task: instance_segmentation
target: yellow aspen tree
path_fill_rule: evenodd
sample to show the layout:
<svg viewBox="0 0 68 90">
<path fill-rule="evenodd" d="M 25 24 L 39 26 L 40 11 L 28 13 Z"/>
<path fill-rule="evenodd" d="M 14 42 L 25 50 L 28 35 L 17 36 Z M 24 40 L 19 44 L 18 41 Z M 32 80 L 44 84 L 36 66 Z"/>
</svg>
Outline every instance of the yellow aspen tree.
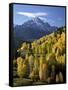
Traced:
<svg viewBox="0 0 68 90">
<path fill-rule="evenodd" d="M 48 73 L 47 75 L 48 68 L 46 63 L 44 63 L 42 69 L 43 69 L 42 74 L 43 72 L 43 78 L 42 76 L 43 81 L 47 81 Z"/>
<path fill-rule="evenodd" d="M 34 63 L 34 59 L 33 55 L 30 55 L 29 58 L 29 62 L 30 74 L 32 72 Z"/>
<path fill-rule="evenodd" d="M 59 76 L 60 75 L 56 74 L 56 83 L 59 83 Z"/>
<path fill-rule="evenodd" d="M 18 57 L 17 60 L 17 73 L 20 78 L 22 78 L 23 74 L 23 59 L 20 57 Z"/>
<path fill-rule="evenodd" d="M 43 67 L 42 69 L 43 65 L 43 56 L 41 54 L 40 58 L 40 62 L 39 71 L 39 77 L 41 81 L 43 78 Z"/>
<path fill-rule="evenodd" d="M 63 76 L 62 72 L 59 72 L 59 79 L 62 84 L 63 81 Z"/>
</svg>

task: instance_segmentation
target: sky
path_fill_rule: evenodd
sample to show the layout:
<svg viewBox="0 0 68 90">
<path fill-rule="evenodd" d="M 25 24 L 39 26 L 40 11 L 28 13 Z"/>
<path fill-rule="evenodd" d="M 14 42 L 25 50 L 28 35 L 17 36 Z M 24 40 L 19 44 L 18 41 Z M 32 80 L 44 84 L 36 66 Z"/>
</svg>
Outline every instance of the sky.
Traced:
<svg viewBox="0 0 68 90">
<path fill-rule="evenodd" d="M 51 26 L 55 26 L 60 27 L 65 25 L 65 7 L 58 7 L 46 6 L 42 6 L 28 5 L 18 4 L 14 4 L 13 7 L 13 21 L 14 25 L 20 25 L 27 21 L 32 19 L 33 18 L 38 17 L 43 20 L 45 21 L 43 22 L 48 22 Z"/>
</svg>

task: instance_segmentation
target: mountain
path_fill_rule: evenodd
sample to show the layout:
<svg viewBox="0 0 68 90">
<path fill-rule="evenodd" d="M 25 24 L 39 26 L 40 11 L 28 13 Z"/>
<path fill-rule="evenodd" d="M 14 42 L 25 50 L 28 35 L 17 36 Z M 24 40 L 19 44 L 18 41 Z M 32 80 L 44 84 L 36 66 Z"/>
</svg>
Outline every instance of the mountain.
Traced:
<svg viewBox="0 0 68 90">
<path fill-rule="evenodd" d="M 37 39 L 38 39 L 43 36 L 47 34 L 53 33 L 52 32 L 57 30 L 57 27 L 53 26 L 52 26 L 48 23 L 47 22 L 45 23 L 44 21 L 37 17 L 36 17 L 34 18 L 30 20 L 29 20 L 23 24 L 21 25 L 16 25 L 14 28 L 14 35 L 17 40 L 22 41 L 26 41 L 31 42 Z"/>
</svg>

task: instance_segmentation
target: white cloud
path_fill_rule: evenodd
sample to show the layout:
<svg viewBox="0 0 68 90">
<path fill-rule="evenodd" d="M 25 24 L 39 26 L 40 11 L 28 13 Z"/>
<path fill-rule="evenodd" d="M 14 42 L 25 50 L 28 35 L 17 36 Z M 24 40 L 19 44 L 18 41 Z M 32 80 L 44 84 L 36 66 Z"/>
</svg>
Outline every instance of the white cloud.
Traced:
<svg viewBox="0 0 68 90">
<path fill-rule="evenodd" d="M 16 14 L 23 15 L 29 17 L 34 17 L 39 16 L 37 17 L 47 16 L 49 14 L 40 12 L 36 13 L 31 13 L 23 12 L 19 12 Z"/>
<path fill-rule="evenodd" d="M 47 13 L 43 13 L 40 12 L 35 14 L 37 16 L 47 16 L 48 14 Z"/>
<path fill-rule="evenodd" d="M 18 12 L 17 14 L 22 15 L 29 17 L 35 17 L 35 15 L 31 13 L 22 12 Z"/>
<path fill-rule="evenodd" d="M 39 18 L 45 21 L 47 21 L 47 18 L 45 17 L 41 17 Z"/>
</svg>

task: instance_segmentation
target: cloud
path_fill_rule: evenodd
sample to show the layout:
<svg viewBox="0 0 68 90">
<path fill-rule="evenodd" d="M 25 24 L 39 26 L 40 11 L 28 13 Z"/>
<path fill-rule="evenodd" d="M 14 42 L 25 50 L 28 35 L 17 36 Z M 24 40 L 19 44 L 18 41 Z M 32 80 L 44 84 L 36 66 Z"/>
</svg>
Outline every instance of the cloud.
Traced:
<svg viewBox="0 0 68 90">
<path fill-rule="evenodd" d="M 47 13 L 43 13 L 40 12 L 35 14 L 37 16 L 41 16 L 39 17 L 43 16 L 47 16 L 48 14 Z"/>
<path fill-rule="evenodd" d="M 35 15 L 31 13 L 22 12 L 18 12 L 17 14 L 22 15 L 29 17 L 35 17 Z"/>
<path fill-rule="evenodd" d="M 38 17 L 45 22 L 47 22 L 47 18 L 45 17 Z"/>
<path fill-rule="evenodd" d="M 39 16 L 37 17 L 47 16 L 49 14 L 40 12 L 36 13 L 32 13 L 22 12 L 17 12 L 17 14 L 22 15 L 29 17 L 34 17 Z"/>
</svg>

